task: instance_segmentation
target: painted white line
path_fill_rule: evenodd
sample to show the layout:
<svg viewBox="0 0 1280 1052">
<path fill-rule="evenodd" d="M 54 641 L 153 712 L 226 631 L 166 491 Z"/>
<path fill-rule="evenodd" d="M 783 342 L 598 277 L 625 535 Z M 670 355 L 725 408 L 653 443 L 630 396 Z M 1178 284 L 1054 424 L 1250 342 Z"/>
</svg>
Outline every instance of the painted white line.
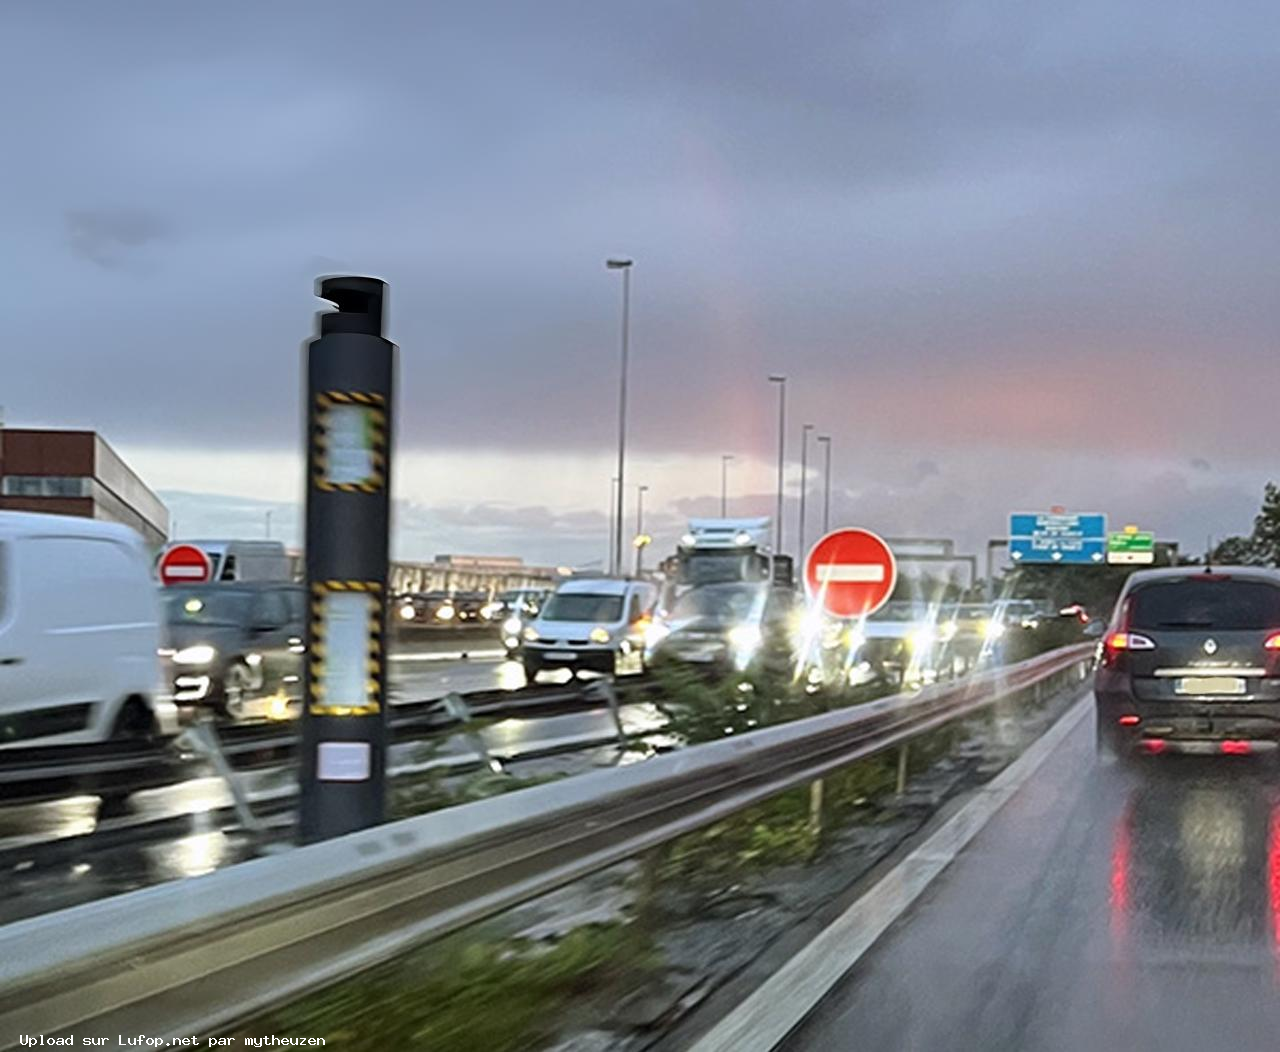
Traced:
<svg viewBox="0 0 1280 1052">
<path fill-rule="evenodd" d="M 465 658 L 470 659 L 491 659 L 502 658 L 506 656 L 506 651 L 502 649 L 477 649 L 473 650 L 433 653 L 393 653 L 387 658 L 391 662 L 431 662 L 461 660 Z"/>
<path fill-rule="evenodd" d="M 785 964 L 694 1046 L 692 1052 L 771 1052 L 833 988 L 1055 750 L 1089 711 L 1092 694 L 1086 694 L 1022 755 L 982 789 L 971 800 Z"/>
<path fill-rule="evenodd" d="M 818 582 L 841 583 L 870 583 L 883 582 L 886 577 L 886 567 L 881 564 L 820 564 L 815 569 L 815 575 Z"/>
</svg>

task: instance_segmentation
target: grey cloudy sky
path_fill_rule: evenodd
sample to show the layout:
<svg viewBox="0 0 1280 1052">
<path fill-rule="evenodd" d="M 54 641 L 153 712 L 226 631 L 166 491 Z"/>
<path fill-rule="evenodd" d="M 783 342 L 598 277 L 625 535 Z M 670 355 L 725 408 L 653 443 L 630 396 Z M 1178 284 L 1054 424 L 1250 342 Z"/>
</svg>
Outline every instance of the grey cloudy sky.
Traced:
<svg viewBox="0 0 1280 1052">
<path fill-rule="evenodd" d="M 0 7 L 0 82 L 6 97 L 2 222 L 5 335 L 0 401 L 13 424 L 98 427 L 171 498 L 183 532 L 234 528 L 261 505 L 286 513 L 298 494 L 298 345 L 311 329 L 313 276 L 342 269 L 380 274 L 392 284 L 390 335 L 402 345 L 400 550 L 407 555 L 476 548 L 575 562 L 601 552 L 615 408 L 617 280 L 601 263 L 614 252 L 635 256 L 634 479 L 650 481 L 658 529 L 674 533 L 683 514 L 718 506 L 719 453 L 736 453 L 735 510 L 768 510 L 774 421 L 767 372 L 790 374 L 792 420 L 811 419 L 836 437 L 836 516 L 889 531 L 949 532 L 972 544 L 999 532 L 1005 511 L 1057 502 L 1140 522 L 1199 546 L 1206 533 L 1244 530 L 1273 461 L 1277 323 L 1280 58 L 1274 4 L 940 2 L 850 3 L 365 3 L 9 2 Z"/>
</svg>

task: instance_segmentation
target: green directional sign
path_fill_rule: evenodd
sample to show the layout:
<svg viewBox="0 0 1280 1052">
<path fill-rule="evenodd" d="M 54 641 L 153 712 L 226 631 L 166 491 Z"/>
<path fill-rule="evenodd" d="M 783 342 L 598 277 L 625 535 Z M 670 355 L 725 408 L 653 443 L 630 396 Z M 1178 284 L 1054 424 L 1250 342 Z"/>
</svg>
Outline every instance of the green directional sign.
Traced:
<svg viewBox="0 0 1280 1052">
<path fill-rule="evenodd" d="M 1127 529 L 1122 532 L 1113 532 L 1108 535 L 1107 560 L 1108 564 L 1152 564 L 1155 560 L 1155 540 L 1154 533 Z"/>
</svg>

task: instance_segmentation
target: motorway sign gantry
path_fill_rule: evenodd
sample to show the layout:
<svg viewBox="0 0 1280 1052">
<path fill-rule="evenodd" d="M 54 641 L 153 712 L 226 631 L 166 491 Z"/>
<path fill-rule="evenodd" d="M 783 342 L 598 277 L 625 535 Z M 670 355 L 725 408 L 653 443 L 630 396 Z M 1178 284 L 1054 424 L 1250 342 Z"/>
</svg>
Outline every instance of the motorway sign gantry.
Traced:
<svg viewBox="0 0 1280 1052">
<path fill-rule="evenodd" d="M 174 544 L 162 554 L 158 564 L 158 574 L 162 583 L 167 586 L 179 584 L 201 584 L 209 582 L 212 575 L 212 563 L 207 553 L 196 545 L 188 544 Z"/>
<path fill-rule="evenodd" d="M 828 614 L 841 618 L 854 618 L 869 615 L 886 602 L 892 593 L 897 579 L 896 561 L 890 548 L 880 537 L 866 530 L 849 528 L 834 531 L 821 538 L 808 553 L 804 567 L 804 580 L 808 595 L 820 603 Z"/>
<path fill-rule="evenodd" d="M 1107 560 L 1108 564 L 1144 564 L 1149 565 L 1155 563 L 1155 538 L 1152 532 L 1140 531 L 1134 526 L 1126 526 L 1124 531 L 1110 533 L 1108 537 Z"/>
<path fill-rule="evenodd" d="M 1010 558 L 1017 564 L 1102 564 L 1106 556 L 1107 540 L 1106 515 L 1093 513 L 1072 514 L 1052 512 L 1048 513 L 1013 513 L 1010 518 L 1009 545 Z"/>
</svg>

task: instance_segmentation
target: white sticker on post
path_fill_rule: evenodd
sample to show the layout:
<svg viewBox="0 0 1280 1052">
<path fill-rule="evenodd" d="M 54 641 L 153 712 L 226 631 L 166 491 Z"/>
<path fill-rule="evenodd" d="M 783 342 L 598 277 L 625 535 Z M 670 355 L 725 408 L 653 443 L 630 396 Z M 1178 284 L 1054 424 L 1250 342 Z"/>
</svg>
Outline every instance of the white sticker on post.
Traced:
<svg viewBox="0 0 1280 1052">
<path fill-rule="evenodd" d="M 369 780 L 371 772 L 371 747 L 369 743 L 359 742 L 322 742 L 317 745 L 317 779 L 323 781 L 357 782 Z"/>
</svg>

